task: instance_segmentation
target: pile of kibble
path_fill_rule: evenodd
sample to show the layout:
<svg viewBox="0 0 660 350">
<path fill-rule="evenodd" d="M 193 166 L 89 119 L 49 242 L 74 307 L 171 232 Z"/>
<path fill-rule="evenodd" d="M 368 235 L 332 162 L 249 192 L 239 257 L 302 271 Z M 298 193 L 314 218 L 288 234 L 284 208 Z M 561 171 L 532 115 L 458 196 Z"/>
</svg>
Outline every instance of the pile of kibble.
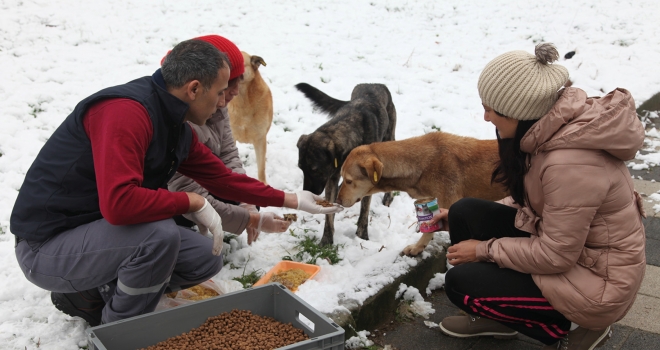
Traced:
<svg viewBox="0 0 660 350">
<path fill-rule="evenodd" d="M 188 349 L 192 350 L 199 349 L 256 350 L 270 350 L 285 346 L 309 339 L 303 331 L 294 327 L 290 323 L 284 324 L 271 317 L 263 317 L 244 310 L 233 310 L 210 318 L 199 327 L 180 335 L 141 350 L 179 350 Z"/>
</svg>

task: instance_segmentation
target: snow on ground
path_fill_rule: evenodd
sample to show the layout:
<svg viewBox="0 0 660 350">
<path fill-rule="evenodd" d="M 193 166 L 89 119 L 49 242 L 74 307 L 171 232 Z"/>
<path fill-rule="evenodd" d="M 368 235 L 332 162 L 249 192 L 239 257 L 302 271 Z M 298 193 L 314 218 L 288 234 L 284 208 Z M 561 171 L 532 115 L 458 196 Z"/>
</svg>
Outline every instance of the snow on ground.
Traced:
<svg viewBox="0 0 660 350">
<path fill-rule="evenodd" d="M 289 192 L 302 188 L 302 173 L 297 167 L 297 138 L 311 132 L 327 120 L 325 115 L 314 113 L 310 104 L 293 86 L 304 81 L 339 99 L 347 100 L 357 83 L 385 83 L 392 93 L 398 116 L 397 140 L 420 135 L 436 129 L 483 139 L 495 137 L 493 126 L 485 122 L 476 87 L 478 75 L 488 61 L 507 50 L 533 51 L 535 43 L 554 42 L 562 55 L 575 50 L 574 58 L 558 62 L 568 68 L 575 86 L 597 96 L 621 86 L 630 90 L 639 104 L 660 90 L 660 77 L 654 69 L 660 61 L 660 35 L 657 21 L 660 5 L 655 1 L 634 2 L 573 0 L 548 2 L 518 1 L 407 1 L 328 0 L 321 2 L 295 0 L 284 2 L 250 0 L 241 2 L 144 0 L 140 1 L 1 0 L 0 9 L 0 149 L 0 286 L 0 341 L 5 349 L 75 349 L 86 346 L 84 335 L 85 323 L 58 312 L 50 302 L 49 293 L 28 283 L 17 266 L 9 226 L 10 212 L 24 176 L 40 148 L 78 101 L 104 87 L 120 84 L 155 71 L 164 53 L 179 41 L 206 34 L 220 34 L 234 41 L 242 50 L 263 57 L 268 66 L 260 68 L 273 93 L 275 116 L 269 135 L 267 172 L 270 185 Z M 322 271 L 299 289 L 298 295 L 322 312 L 337 310 L 340 297 L 362 301 L 414 265 L 414 259 L 398 257 L 398 252 L 420 236 L 411 225 L 416 221 L 411 198 L 401 193 L 389 208 L 380 205 L 381 194 L 372 201 L 371 241 L 362 241 L 354 235 L 359 206 L 354 206 L 337 215 L 335 242 L 341 245 L 342 261 L 333 267 L 321 260 Z M 249 259 L 247 270 L 267 270 L 291 251 L 298 240 L 288 234 L 262 235 L 254 245 L 238 244 L 228 258 L 238 269 L 224 269 L 217 278 L 226 280 L 240 275 Z M 292 226 L 296 234 L 322 235 L 322 215 L 302 215 L 306 222 L 299 221 Z M 256 176 L 256 164 L 252 145 L 238 144 L 249 175 Z M 654 165 L 660 160 L 656 154 L 639 158 L 641 164 Z M 291 212 L 273 208 L 278 213 Z"/>
</svg>

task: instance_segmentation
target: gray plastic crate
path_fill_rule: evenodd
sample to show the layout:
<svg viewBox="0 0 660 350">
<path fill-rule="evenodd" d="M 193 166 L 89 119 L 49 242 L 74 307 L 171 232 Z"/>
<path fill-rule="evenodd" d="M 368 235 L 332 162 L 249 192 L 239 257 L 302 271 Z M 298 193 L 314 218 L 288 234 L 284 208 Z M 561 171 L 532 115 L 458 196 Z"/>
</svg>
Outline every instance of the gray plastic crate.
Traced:
<svg viewBox="0 0 660 350">
<path fill-rule="evenodd" d="M 272 317 L 282 323 L 290 323 L 295 327 L 303 330 L 311 339 L 279 348 L 283 350 L 296 350 L 321 349 L 344 350 L 344 329 L 319 312 L 279 283 L 272 283 L 177 307 L 134 317 L 87 329 L 88 346 L 90 350 L 140 349 L 149 346 L 187 332 L 200 326 L 209 318 L 234 309 L 248 310 L 257 315 Z"/>
</svg>

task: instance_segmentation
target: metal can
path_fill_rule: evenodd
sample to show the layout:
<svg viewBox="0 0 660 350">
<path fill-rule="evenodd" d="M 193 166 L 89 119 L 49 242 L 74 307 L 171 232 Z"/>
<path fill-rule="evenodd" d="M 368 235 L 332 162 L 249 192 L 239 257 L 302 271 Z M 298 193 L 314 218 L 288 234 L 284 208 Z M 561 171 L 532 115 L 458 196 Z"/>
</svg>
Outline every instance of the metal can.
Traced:
<svg viewBox="0 0 660 350">
<path fill-rule="evenodd" d="M 440 231 L 442 228 L 442 222 L 440 221 L 434 224 L 429 224 L 428 221 L 432 219 L 433 216 L 440 213 L 438 203 L 436 198 L 425 198 L 423 199 L 419 199 L 414 202 L 416 213 L 420 228 L 420 232 L 425 233 Z"/>
</svg>

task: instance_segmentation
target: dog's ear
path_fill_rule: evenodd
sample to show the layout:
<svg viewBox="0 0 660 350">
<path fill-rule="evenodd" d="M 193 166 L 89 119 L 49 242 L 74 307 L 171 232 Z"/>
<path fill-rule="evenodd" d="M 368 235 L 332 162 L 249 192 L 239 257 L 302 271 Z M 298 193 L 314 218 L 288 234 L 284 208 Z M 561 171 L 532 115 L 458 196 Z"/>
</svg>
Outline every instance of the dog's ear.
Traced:
<svg viewBox="0 0 660 350">
<path fill-rule="evenodd" d="M 302 135 L 301 135 L 297 143 L 297 146 L 299 149 L 304 146 L 309 136 L 304 134 Z"/>
<path fill-rule="evenodd" d="M 376 185 L 382 178 L 383 168 L 383 164 L 376 157 L 371 157 L 362 164 L 362 165 L 366 172 L 367 177 L 369 178 L 372 184 Z"/>
<path fill-rule="evenodd" d="M 260 64 L 261 65 L 266 66 L 266 62 L 264 61 L 262 57 L 253 55 L 254 56 L 251 56 L 250 62 L 254 70 L 258 70 Z"/>
</svg>

